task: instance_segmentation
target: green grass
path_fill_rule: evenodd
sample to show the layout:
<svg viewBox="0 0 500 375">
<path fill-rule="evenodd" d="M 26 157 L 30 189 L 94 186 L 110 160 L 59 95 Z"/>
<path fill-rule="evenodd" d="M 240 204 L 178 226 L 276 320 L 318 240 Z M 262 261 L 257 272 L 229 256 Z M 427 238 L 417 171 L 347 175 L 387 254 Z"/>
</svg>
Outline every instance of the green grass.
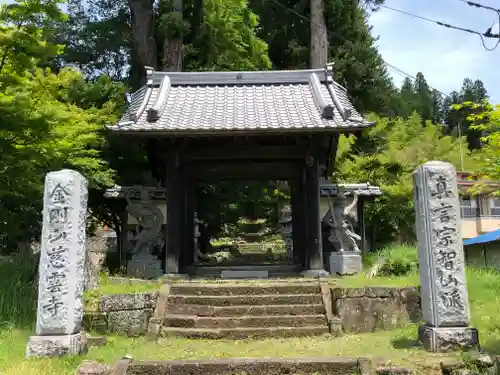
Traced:
<svg viewBox="0 0 500 375">
<path fill-rule="evenodd" d="M 28 337 L 34 333 L 36 298 L 36 286 L 28 280 L 33 273 L 33 265 L 21 263 L 0 266 L 0 374 L 5 375 L 65 375 L 74 374 L 77 366 L 84 358 L 112 364 L 127 353 L 138 359 L 205 359 L 225 357 L 286 357 L 309 356 L 367 356 L 381 362 L 409 366 L 420 370 L 422 374 L 437 374 L 439 361 L 446 357 L 428 353 L 415 345 L 417 334 L 417 324 L 412 324 L 397 330 L 345 336 L 337 338 L 329 337 L 321 337 L 256 341 L 249 340 L 233 341 L 221 341 L 191 340 L 176 338 L 161 339 L 157 344 L 150 342 L 143 338 L 129 339 L 124 337 L 110 336 L 108 346 L 101 348 L 92 348 L 87 355 L 79 357 L 37 360 L 33 359 L 28 361 L 24 359 Z M 485 269 L 468 269 L 467 273 L 473 326 L 479 329 L 481 343 L 484 349 L 493 353 L 500 353 L 500 274 L 497 270 Z M 338 285 L 356 287 L 371 285 L 404 286 L 419 284 L 418 274 L 412 273 L 403 277 L 381 277 L 368 280 L 362 275 L 334 280 Z M 104 277 L 102 286 L 96 294 L 138 292 L 154 290 L 158 284 L 113 284 Z"/>
<path fill-rule="evenodd" d="M 117 279 L 111 277 L 105 273 L 100 274 L 100 286 L 96 289 L 86 292 L 86 295 L 90 297 L 95 297 L 110 294 L 129 294 L 151 292 L 158 290 L 162 284 L 162 280 L 156 281 L 134 280 L 135 279 L 127 280 L 124 278 Z"/>
</svg>

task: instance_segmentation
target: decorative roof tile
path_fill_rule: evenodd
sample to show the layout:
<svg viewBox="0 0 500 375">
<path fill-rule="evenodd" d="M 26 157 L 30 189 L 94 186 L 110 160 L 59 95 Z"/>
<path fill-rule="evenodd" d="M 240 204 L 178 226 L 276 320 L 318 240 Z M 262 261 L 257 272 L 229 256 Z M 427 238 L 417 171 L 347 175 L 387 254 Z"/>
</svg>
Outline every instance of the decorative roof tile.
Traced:
<svg viewBox="0 0 500 375">
<path fill-rule="evenodd" d="M 324 182 L 325 181 L 320 181 L 320 197 L 329 197 L 337 195 L 340 187 L 347 193 L 355 192 L 360 196 L 367 198 L 368 197 L 376 197 L 382 195 L 381 189 L 377 186 L 371 185 L 369 183 L 359 184 L 347 184 L 341 185 Z M 147 190 L 151 199 L 158 200 L 162 200 L 166 199 L 166 188 L 142 186 L 115 186 L 115 187 L 107 189 L 104 194 L 104 198 L 123 199 L 127 196 L 132 199 L 140 199 L 141 190 Z"/>
<path fill-rule="evenodd" d="M 322 69 L 294 71 L 236 72 L 170 73 L 156 72 L 148 69 L 148 83 L 133 95 L 129 108 L 117 125 L 108 127 L 112 131 L 133 132 L 193 133 L 210 133 L 216 131 L 268 131 L 295 130 L 310 131 L 326 129 L 352 130 L 370 126 L 354 108 L 348 98 L 346 90 L 331 79 L 327 72 Z"/>
<path fill-rule="evenodd" d="M 345 193 L 349 194 L 355 193 L 360 196 L 365 197 L 375 197 L 383 195 L 380 187 L 372 185 L 368 183 L 360 184 L 338 184 L 320 183 L 320 196 L 325 197 L 336 196 L 341 188 Z"/>
</svg>

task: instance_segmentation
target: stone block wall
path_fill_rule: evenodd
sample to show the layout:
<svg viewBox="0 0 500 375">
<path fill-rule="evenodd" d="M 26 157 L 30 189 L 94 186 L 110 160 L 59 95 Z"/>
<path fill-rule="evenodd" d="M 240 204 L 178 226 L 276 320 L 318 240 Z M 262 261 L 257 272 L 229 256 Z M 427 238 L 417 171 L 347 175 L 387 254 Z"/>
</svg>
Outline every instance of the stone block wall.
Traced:
<svg viewBox="0 0 500 375">
<path fill-rule="evenodd" d="M 372 332 L 378 330 L 388 330 L 403 326 L 410 322 L 419 322 L 421 318 L 420 293 L 416 288 L 399 288 L 377 287 L 355 288 L 345 288 L 333 287 L 332 292 L 333 314 L 339 319 L 344 333 L 351 333 Z"/>
<path fill-rule="evenodd" d="M 136 336 L 146 334 L 149 320 L 153 314 L 158 296 L 158 292 L 150 292 L 148 293 L 105 295 L 92 300 L 87 303 L 84 319 L 84 323 L 85 329 L 104 333 L 108 332 L 112 333 L 125 334 L 129 336 Z"/>
</svg>

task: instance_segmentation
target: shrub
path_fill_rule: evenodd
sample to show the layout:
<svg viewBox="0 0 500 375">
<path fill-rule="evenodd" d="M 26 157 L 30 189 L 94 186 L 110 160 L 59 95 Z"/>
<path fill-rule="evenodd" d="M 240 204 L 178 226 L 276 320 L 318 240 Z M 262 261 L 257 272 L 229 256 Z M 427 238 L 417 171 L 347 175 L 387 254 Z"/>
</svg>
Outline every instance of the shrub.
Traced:
<svg viewBox="0 0 500 375">
<path fill-rule="evenodd" d="M 416 247 L 405 245 L 395 245 L 382 249 L 368 258 L 368 263 L 372 263 L 372 267 L 371 276 L 403 276 L 418 270 L 418 255 Z M 375 256 L 377 260 L 373 260 Z"/>
</svg>

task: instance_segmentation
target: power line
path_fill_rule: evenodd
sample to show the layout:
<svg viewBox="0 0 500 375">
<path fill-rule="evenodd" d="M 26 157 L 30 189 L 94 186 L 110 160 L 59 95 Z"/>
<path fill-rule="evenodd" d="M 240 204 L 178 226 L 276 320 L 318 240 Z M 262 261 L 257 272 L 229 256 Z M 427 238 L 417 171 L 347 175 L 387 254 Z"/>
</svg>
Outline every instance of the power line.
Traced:
<svg viewBox="0 0 500 375">
<path fill-rule="evenodd" d="M 337 32 L 329 30 L 323 26 L 316 23 L 312 22 L 310 18 L 307 17 L 288 7 L 277 0 L 269 0 L 284 10 L 295 15 L 304 20 L 327 32 L 329 34 L 334 35 L 352 47 L 354 46 L 354 43 L 346 38 L 342 35 Z M 405 78 L 409 78 L 414 81 L 416 80 L 416 77 L 389 63 L 382 58 L 382 60 L 386 65 L 386 66 L 390 68 L 398 74 L 405 77 Z M 449 95 L 444 93 L 441 91 L 430 86 L 428 87 L 433 90 L 439 93 L 444 97 L 448 97 Z"/>
<path fill-rule="evenodd" d="M 466 32 L 472 34 L 478 35 L 480 38 L 484 49 L 488 51 L 493 51 L 497 48 L 500 43 L 500 34 L 491 34 L 491 26 L 485 33 L 481 33 L 477 31 L 453 25 L 439 21 L 434 20 L 421 16 L 405 11 L 384 5 L 379 5 L 380 7 L 396 12 L 429 22 L 436 24 L 440 26 L 461 31 Z M 494 47 L 491 48 L 486 45 L 484 38 L 498 38 L 498 40 Z M 462 0 L 460 0 L 472 6 L 478 6 L 478 4 Z M 498 14 L 500 23 L 500 9 Z M 493 8 L 490 9 L 497 11 Z"/>
<path fill-rule="evenodd" d="M 498 17 L 499 27 L 499 34 L 492 34 L 491 32 L 493 25 L 489 28 L 488 27 L 487 31 L 482 35 L 489 38 L 498 38 L 500 44 L 500 9 L 488 6 L 470 1 L 464 0 L 460 0 L 470 6 L 483 9 L 490 10 L 496 13 Z"/>
<path fill-rule="evenodd" d="M 481 8 L 493 11 L 500 15 L 500 9 L 495 8 L 478 3 L 466 0 L 459 0 L 469 5 L 474 7 Z"/>
</svg>

